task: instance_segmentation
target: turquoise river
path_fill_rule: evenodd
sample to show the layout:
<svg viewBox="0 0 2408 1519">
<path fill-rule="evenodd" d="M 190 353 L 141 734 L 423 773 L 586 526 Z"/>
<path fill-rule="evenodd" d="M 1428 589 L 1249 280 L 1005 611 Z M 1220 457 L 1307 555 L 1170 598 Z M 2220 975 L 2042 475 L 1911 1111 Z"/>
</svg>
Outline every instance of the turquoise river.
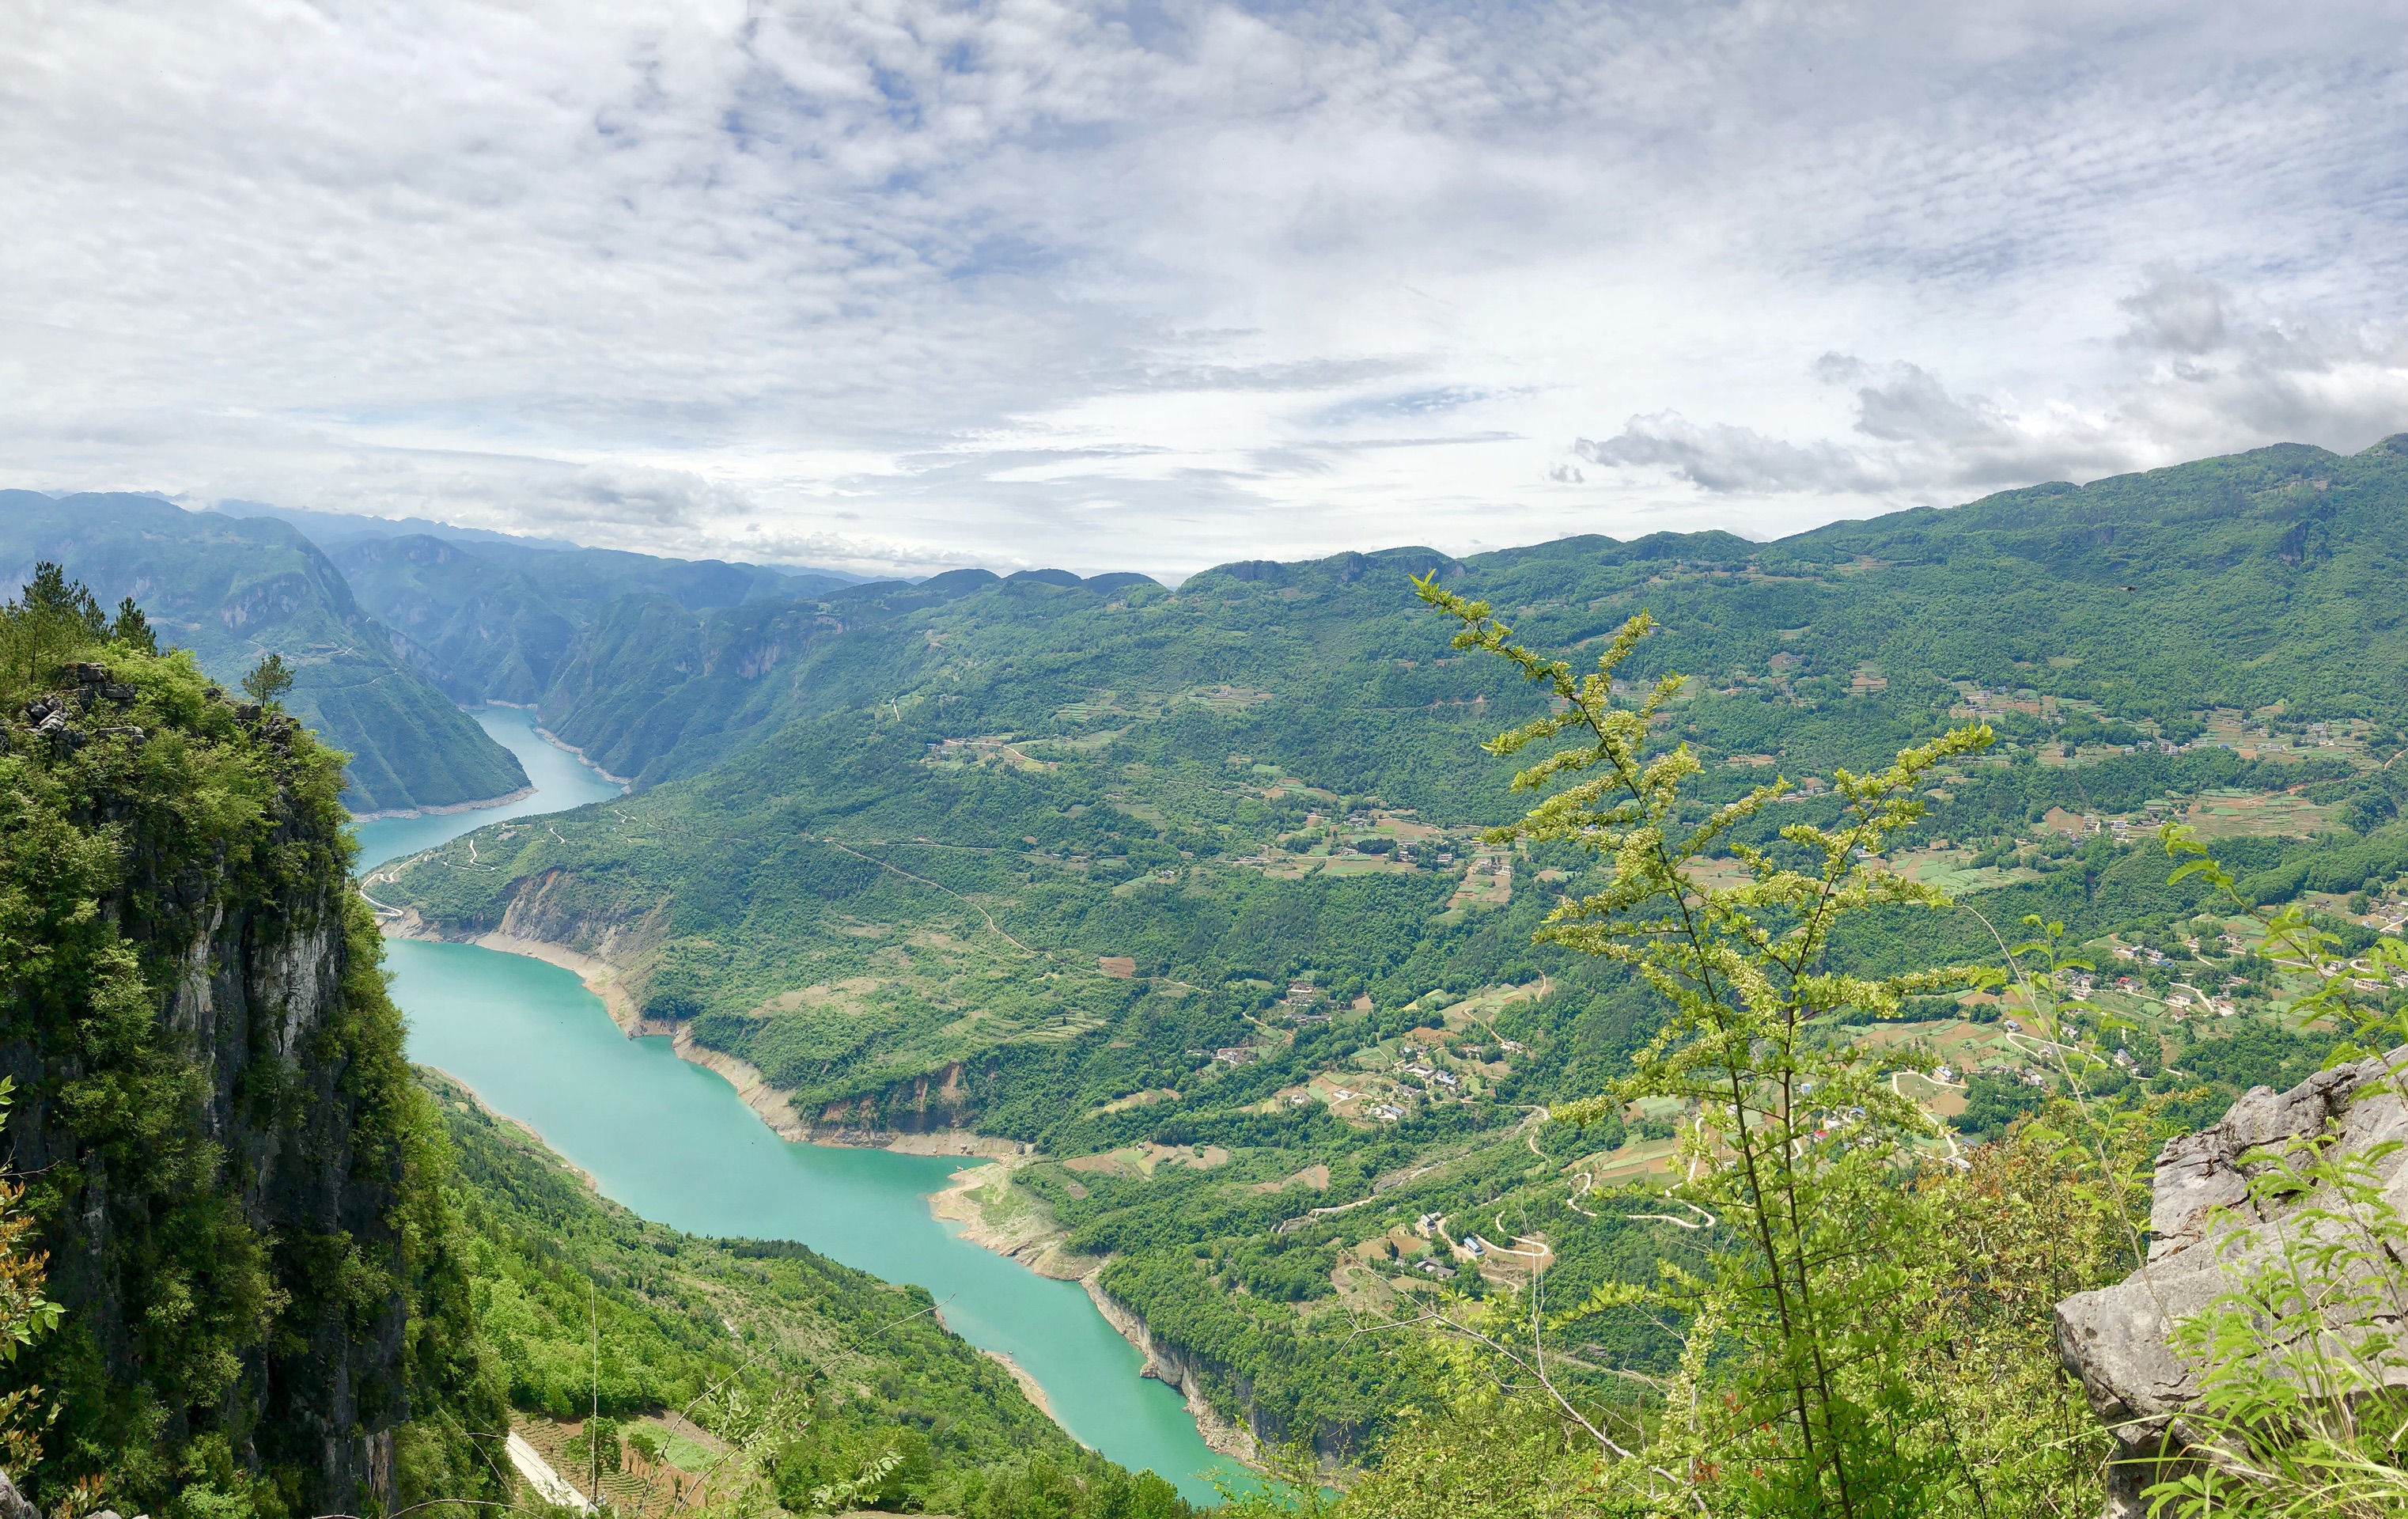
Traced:
<svg viewBox="0 0 2408 1519">
<path fill-rule="evenodd" d="M 462 1079 L 492 1108 L 531 1125 L 561 1154 L 594 1177 L 602 1193 L 644 1216 L 696 1235 L 796 1240 L 855 1268 L 929 1289 L 949 1326 L 978 1347 L 1008 1355 L 1043 1388 L 1055 1418 L 1077 1439 L 1127 1467 L 1157 1470 L 1194 1500 L 1211 1500 L 1213 1473 L 1244 1486 L 1241 1470 L 1205 1445 L 1176 1392 L 1140 1374 L 1143 1357 L 1105 1321 L 1078 1284 L 1048 1280 L 966 1240 L 930 1214 L 926 1199 L 965 1162 L 873 1150 L 790 1144 L 771 1134 L 720 1076 L 676 1058 L 666 1039 L 626 1039 L 574 973 L 529 958 L 467 945 L 389 939 L 385 947 L 395 996 L 408 1017 L 410 1056 Z M 530 712 L 492 708 L 474 714 L 490 734 L 518 754 L 537 792 L 504 807 L 432 817 L 376 819 L 357 824 L 363 869 L 504 818 L 568 809 L 617 796 L 619 788 L 536 733 Z"/>
</svg>

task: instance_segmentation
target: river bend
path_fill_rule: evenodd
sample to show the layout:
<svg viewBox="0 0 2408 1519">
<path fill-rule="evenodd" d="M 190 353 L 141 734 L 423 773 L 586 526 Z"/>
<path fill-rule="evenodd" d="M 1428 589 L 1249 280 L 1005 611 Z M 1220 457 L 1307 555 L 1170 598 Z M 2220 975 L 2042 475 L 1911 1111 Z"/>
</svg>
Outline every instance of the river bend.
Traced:
<svg viewBox="0 0 2408 1519">
<path fill-rule="evenodd" d="M 409 1057 L 452 1073 L 494 1110 L 528 1125 L 612 1198 L 645 1217 L 696 1235 L 794 1240 L 888 1280 L 919 1283 L 936 1297 L 947 1325 L 977 1347 L 1007 1354 L 1042 1387 L 1055 1417 L 1074 1437 L 1130 1469 L 1151 1469 L 1173 1481 L 1192 1501 L 1212 1500 L 1211 1474 L 1241 1475 L 1203 1442 L 1178 1393 L 1140 1375 L 1142 1355 L 1107 1324 L 1079 1285 L 1049 1280 L 967 1240 L 931 1215 L 926 1200 L 965 1162 L 873 1150 L 790 1144 L 772 1134 L 718 1075 L 676 1058 L 666 1039 L 627 1039 L 574 973 L 528 958 L 468 945 L 392 939 L 385 946 L 395 998 L 408 1015 Z M 474 714 L 490 734 L 518 754 L 537 792 L 497 808 L 419 819 L 377 819 L 358 825 L 363 870 L 501 819 L 563 810 L 618 795 L 619 788 L 535 732 L 532 713 L 498 707 Z"/>
</svg>

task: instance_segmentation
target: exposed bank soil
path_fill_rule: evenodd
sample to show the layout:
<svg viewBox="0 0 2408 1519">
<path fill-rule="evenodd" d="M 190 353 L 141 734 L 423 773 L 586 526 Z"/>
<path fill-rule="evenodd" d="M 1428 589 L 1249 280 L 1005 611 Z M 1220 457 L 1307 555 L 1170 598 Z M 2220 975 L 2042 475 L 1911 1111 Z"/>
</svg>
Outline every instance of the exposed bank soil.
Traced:
<svg viewBox="0 0 2408 1519">
<path fill-rule="evenodd" d="M 1067 1232 L 1041 1202 L 1012 1184 L 1013 1160 L 997 1160 L 990 1164 L 957 1171 L 944 1188 L 929 1197 L 932 1215 L 960 1225 L 960 1237 L 1055 1280 L 1082 1280 L 1101 1267 L 1100 1261 L 1068 1251 L 1064 1242 Z"/>
<path fill-rule="evenodd" d="M 605 959 L 549 941 L 496 931 L 465 940 L 481 948 L 526 956 L 569 970 L 602 1002 L 613 1020 L 629 1037 L 669 1037 L 674 1053 L 681 1059 L 711 1070 L 728 1082 L 750 1109 L 781 1138 L 808 1143 L 813 1136 L 784 1095 L 773 1087 L 759 1070 L 738 1057 L 700 1045 L 683 1024 L 643 1017 L 621 982 L 619 969 Z M 384 932 L 390 937 L 445 941 L 447 937 L 433 930 L 412 910 L 384 923 Z"/>
<path fill-rule="evenodd" d="M 511 804 L 535 795 L 536 788 L 530 784 L 497 796 L 457 803 L 351 813 L 351 820 L 355 823 L 392 819 L 405 819 L 427 816 L 451 815 Z"/>
<path fill-rule="evenodd" d="M 1181 1392 L 1206 1444 L 1216 1453 L 1254 1465 L 1257 1459 L 1255 1440 L 1249 1429 L 1227 1419 L 1205 1398 L 1196 1369 L 1154 1343 L 1143 1318 L 1103 1290 L 1099 1281 L 1104 1261 L 1072 1252 L 1065 1244 L 1067 1231 L 1039 1199 L 1013 1185 L 1013 1173 L 1026 1157 L 1016 1156 L 955 1173 L 947 1186 L 930 1197 L 930 1208 L 936 1217 L 961 1224 L 960 1237 L 1056 1280 L 1078 1280 L 1107 1322 L 1146 1357 L 1141 1375 L 1163 1382 Z"/>
<path fill-rule="evenodd" d="M 577 974 L 587 989 L 600 998 L 615 1023 L 631 1035 L 672 1032 L 667 1022 L 642 1018 L 630 995 L 619 983 L 617 970 L 604 959 L 550 942 L 495 931 L 468 941 L 480 947 L 536 958 Z"/>
<path fill-rule="evenodd" d="M 632 788 L 632 780 L 613 774 L 589 757 L 583 749 L 566 742 L 537 722 L 531 724 L 534 732 L 547 743 L 574 756 L 602 778 L 621 786 L 624 793 Z M 532 713 L 538 709 L 531 704 L 517 704 L 494 701 L 490 706 L 508 707 Z"/>
<path fill-rule="evenodd" d="M 594 1175 L 565 1156 L 551 1151 L 549 1143 L 540 1133 L 524 1122 L 494 1109 L 465 1080 L 440 1068 L 433 1068 L 438 1079 L 434 1085 L 439 1100 L 450 1099 L 471 1105 L 496 1123 L 517 1131 L 545 1154 L 549 1160 L 577 1177 L 589 1191 L 600 1197 L 599 1182 Z"/>
<path fill-rule="evenodd" d="M 811 1132 L 784 1095 L 770 1084 L 759 1070 L 736 1056 L 698 1044 L 689 1027 L 680 1023 L 671 1029 L 657 1029 L 641 1025 L 658 1021 L 646 1021 L 629 1029 L 630 1037 L 659 1032 L 670 1032 L 672 1051 L 681 1059 L 715 1072 L 731 1084 L 744 1102 L 774 1133 L 792 1142 L 811 1142 Z"/>
<path fill-rule="evenodd" d="M 608 960 L 542 940 L 495 931 L 466 940 L 483 948 L 536 958 L 576 973 L 629 1037 L 668 1036 L 679 1057 L 722 1075 L 771 1130 L 791 1142 L 883 1148 L 907 1154 L 981 1156 L 991 1163 L 959 1171 L 928 1200 L 933 1216 L 961 1225 L 960 1237 L 1055 1280 L 1078 1280 L 1107 1322 L 1147 1358 L 1141 1373 L 1180 1390 L 1208 1448 L 1244 1463 L 1258 1464 L 1252 1432 L 1226 1418 L 1205 1398 L 1194 1369 L 1154 1345 L 1142 1317 L 1104 1292 L 1098 1280 L 1104 1262 L 1065 1249 L 1066 1231 L 1040 1201 L 1012 1184 L 1012 1171 L 1037 1157 L 1030 1145 L 958 1129 L 903 1134 L 859 1128 L 827 1129 L 810 1125 L 759 1070 L 737 1056 L 698 1044 L 684 1025 L 641 1017 Z M 382 922 L 387 937 L 447 940 L 412 910 Z M 1054 1417 L 1041 1385 L 1006 1354 L 985 1351 L 1004 1365 L 1035 1406 Z"/>
<path fill-rule="evenodd" d="M 1099 1266 L 1080 1278 L 1081 1283 L 1105 1320 L 1147 1358 L 1140 1375 L 1160 1381 L 1181 1392 L 1204 1442 L 1216 1453 L 1259 1467 L 1257 1442 L 1251 1430 L 1226 1418 L 1203 1395 L 1199 1376 L 1182 1359 L 1155 1346 L 1143 1317 L 1102 1289 Z"/>
<path fill-rule="evenodd" d="M 1007 1353 L 991 1349 L 982 1349 L 981 1353 L 1000 1364 L 1010 1374 L 1029 1402 L 1059 1426 L 1060 1422 L 1042 1385 Z"/>
<path fill-rule="evenodd" d="M 906 1133 L 873 1128 L 810 1124 L 761 1071 L 738 1056 L 698 1043 L 683 1023 L 644 1017 L 622 982 L 623 969 L 607 959 L 552 941 L 499 930 L 466 939 L 441 932 L 412 910 L 384 910 L 380 922 L 386 937 L 441 942 L 468 942 L 481 948 L 535 958 L 575 973 L 628 1037 L 667 1037 L 677 1056 L 723 1076 L 771 1130 L 790 1141 L 849 1147 L 887 1149 L 903 1154 L 1005 1159 L 1030 1155 L 1028 1144 L 957 1129 Z"/>
<path fill-rule="evenodd" d="M 1099 1279 L 1105 1262 L 1067 1249 L 1067 1231 L 1039 1200 L 1013 1184 L 1013 1173 L 1033 1155 L 1015 1154 L 958 1172 L 928 1200 L 934 1216 L 961 1225 L 960 1237 L 1055 1280 L 1078 1280 L 1106 1321 L 1146 1358 L 1140 1375 L 1163 1382 L 1180 1391 L 1205 1443 L 1218 1454 L 1253 1465 L 1257 1461 L 1256 1443 L 1250 1430 L 1228 1420 L 1205 1398 L 1196 1369 L 1154 1344 L 1140 1315 L 1105 1292 Z"/>
</svg>

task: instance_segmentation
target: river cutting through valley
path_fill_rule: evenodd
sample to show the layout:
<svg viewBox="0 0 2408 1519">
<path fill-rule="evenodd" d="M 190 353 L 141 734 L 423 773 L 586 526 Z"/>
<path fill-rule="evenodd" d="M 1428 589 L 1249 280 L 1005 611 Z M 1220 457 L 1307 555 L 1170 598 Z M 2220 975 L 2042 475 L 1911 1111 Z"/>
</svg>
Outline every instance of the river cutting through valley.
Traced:
<svg viewBox="0 0 2408 1519">
<path fill-rule="evenodd" d="M 792 1240 L 887 1280 L 918 1283 L 934 1295 L 948 1326 L 976 1346 L 1008 1354 L 1043 1388 L 1056 1420 L 1076 1438 L 1127 1468 L 1154 1469 L 1197 1502 L 1214 1498 L 1211 1473 L 1242 1483 L 1242 1469 L 1205 1445 L 1177 1392 L 1140 1374 L 1142 1355 L 1109 1326 L 1079 1285 L 1046 1279 L 961 1238 L 929 1212 L 926 1198 L 966 1162 L 871 1150 L 792 1144 L 771 1134 L 722 1077 L 675 1057 L 666 1039 L 628 1039 L 574 973 L 529 958 L 469 945 L 395 939 L 385 944 L 394 996 L 408 1018 L 408 1055 L 465 1081 L 489 1107 L 534 1127 L 554 1150 L 592 1176 L 602 1193 L 642 1216 L 696 1235 Z M 535 732 L 532 713 L 496 707 L 473 715 L 520 758 L 537 792 L 507 806 L 437 817 L 377 819 L 357 825 L 362 870 L 505 818 L 565 810 L 618 795 L 619 788 Z"/>
</svg>

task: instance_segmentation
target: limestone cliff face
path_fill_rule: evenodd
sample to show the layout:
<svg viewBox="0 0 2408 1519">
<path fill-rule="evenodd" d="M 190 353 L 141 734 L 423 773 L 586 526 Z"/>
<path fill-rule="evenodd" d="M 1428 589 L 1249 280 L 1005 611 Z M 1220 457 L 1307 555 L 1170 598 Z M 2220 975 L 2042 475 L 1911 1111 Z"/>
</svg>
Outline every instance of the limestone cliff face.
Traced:
<svg viewBox="0 0 2408 1519">
<path fill-rule="evenodd" d="M 2408 1152 L 2397 1148 L 2408 1132 L 2408 1046 L 2321 1072 L 2284 1094 L 2263 1086 L 2245 1094 L 2216 1125 L 2168 1142 L 2155 1165 L 2148 1258 L 2126 1282 L 2063 1300 L 2056 1313 L 2060 1357 L 2118 1443 L 2109 1475 L 2108 1519 L 2140 1519 L 2148 1510 L 2142 1492 L 2153 1481 L 2209 1459 L 2186 1418 L 2200 1394 L 2197 1369 L 2178 1353 L 2172 1340 L 2178 1326 L 2235 1287 L 2235 1272 L 2261 1266 L 2277 1249 L 2281 1231 L 2264 1228 L 2334 1199 L 2313 1192 L 2269 1204 L 2251 1197 L 2251 1182 L 2283 1158 L 2319 1149 L 2336 1156 L 2369 1156 L 2387 1201 L 2408 1210 Z M 2337 1334 L 2399 1336 L 2402 1323 L 2387 1307 L 2370 1318 L 2335 1322 Z"/>
<path fill-rule="evenodd" d="M 1262 1438 L 1285 1439 L 1284 1431 L 1262 1429 L 1259 1413 L 1253 1405 L 1253 1384 L 1206 1354 L 1159 1339 L 1137 1309 L 1111 1295 L 1100 1284 L 1100 1272 L 1089 1272 L 1081 1283 L 1105 1319 L 1147 1358 L 1140 1375 L 1165 1383 L 1182 1394 L 1206 1444 L 1217 1452 L 1248 1462 L 1257 1461 Z M 1236 1424 L 1216 1408 L 1206 1391 L 1208 1375 L 1234 1394 L 1246 1413 L 1246 1424 Z"/>
<path fill-rule="evenodd" d="M 864 1096 L 823 1105 L 814 1125 L 816 1133 L 834 1142 L 883 1142 L 898 1135 L 928 1135 L 968 1127 L 975 1120 L 975 1111 L 966 1082 L 966 1066 L 954 1060 L 938 1070 L 895 1081 Z"/>
<path fill-rule="evenodd" d="M 0 763 L 8 935 L 0 967 L 0 1068 L 19 1088 L 7 1129 L 8 1165 L 28 1179 L 65 1324 L 18 1365 L 59 1401 L 36 1491 L 93 1474 L 134 1498 L 182 1484 L 210 1451 L 222 1483 L 272 1482 L 300 1512 L 351 1512 L 393 1495 L 393 1431 L 407 1416 L 408 1086 L 399 1023 L 374 973 L 374 926 L 346 878 L 335 759 L 274 715 L 237 708 L 203 690 L 196 672 L 164 660 L 142 663 L 112 737 L 76 748 L 43 743 L 14 721 Z"/>
</svg>

